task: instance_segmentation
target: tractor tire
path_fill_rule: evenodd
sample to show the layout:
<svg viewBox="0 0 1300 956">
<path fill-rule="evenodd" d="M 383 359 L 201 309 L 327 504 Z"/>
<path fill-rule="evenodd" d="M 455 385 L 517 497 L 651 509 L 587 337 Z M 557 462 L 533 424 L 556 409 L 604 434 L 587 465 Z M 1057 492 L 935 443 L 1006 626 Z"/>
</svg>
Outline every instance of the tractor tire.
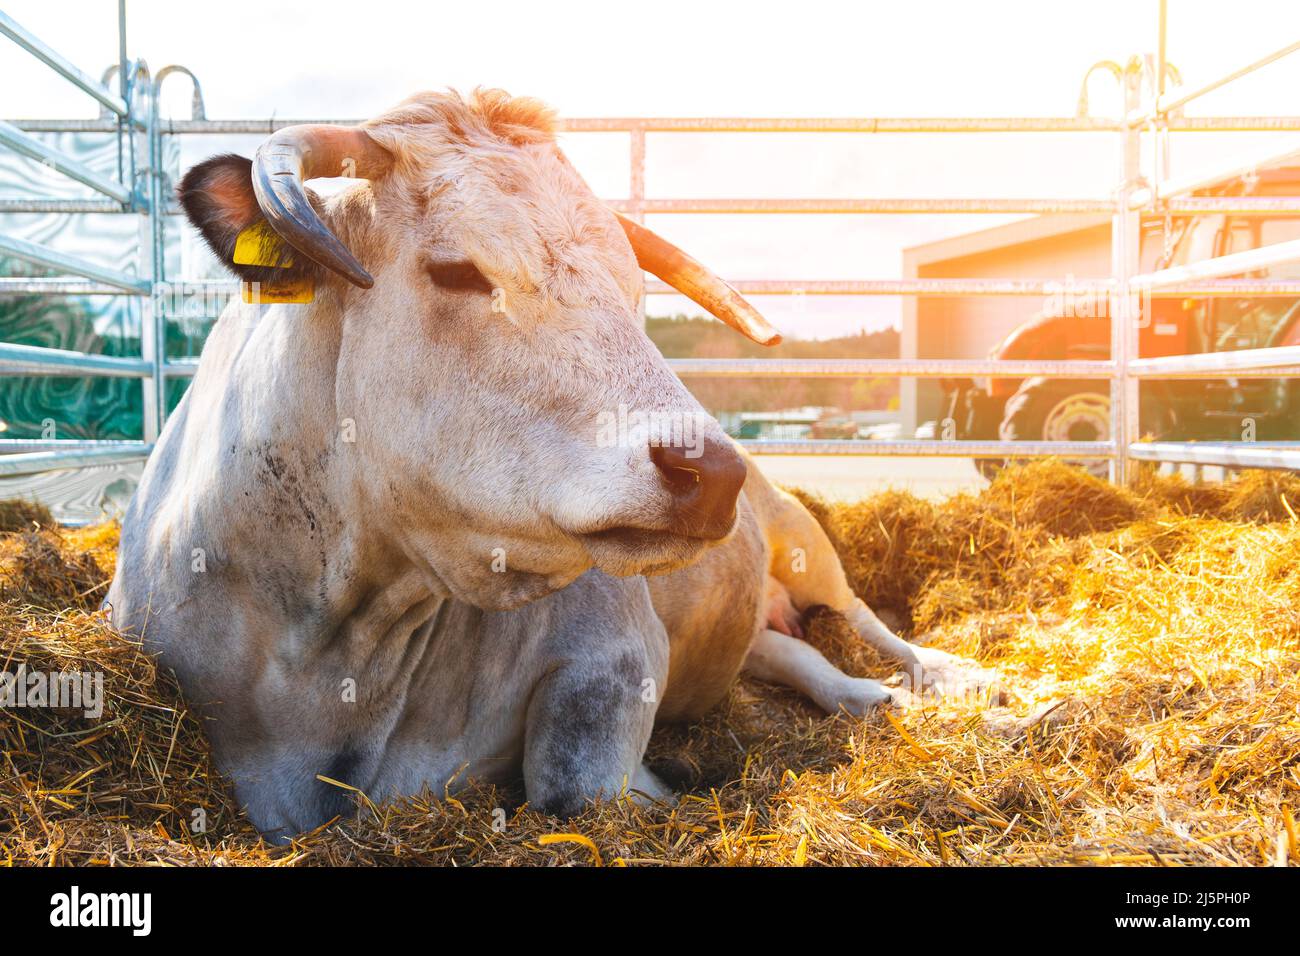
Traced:
<svg viewBox="0 0 1300 956">
<path fill-rule="evenodd" d="M 978 473 L 988 481 L 992 482 L 998 473 L 1005 467 L 1006 459 L 996 458 L 975 458 L 974 465 Z"/>
<path fill-rule="evenodd" d="M 1037 378 L 1026 381 L 1006 403 L 999 433 L 1003 441 L 1107 441 L 1110 436 L 1110 396 L 1104 388 L 1085 381 L 1059 380 Z M 1105 459 L 1072 461 L 1093 474 L 1105 478 L 1110 465 Z"/>
</svg>

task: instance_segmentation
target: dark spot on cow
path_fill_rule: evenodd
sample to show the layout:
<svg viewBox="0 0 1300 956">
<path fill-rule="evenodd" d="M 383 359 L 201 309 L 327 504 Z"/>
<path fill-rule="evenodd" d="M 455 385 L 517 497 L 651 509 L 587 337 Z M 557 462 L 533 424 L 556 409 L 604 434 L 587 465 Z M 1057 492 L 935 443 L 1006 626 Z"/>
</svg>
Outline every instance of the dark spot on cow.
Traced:
<svg viewBox="0 0 1300 956">
<path fill-rule="evenodd" d="M 352 748 L 345 748 L 334 755 L 325 771 L 325 775 L 333 779 L 343 782 L 350 782 L 348 778 L 353 777 L 361 763 L 361 754 Z"/>
<path fill-rule="evenodd" d="M 317 781 L 318 805 L 321 812 L 320 820 L 324 820 L 350 813 L 354 806 L 354 799 L 352 792 L 323 781 Z M 355 779 L 361 766 L 362 758 L 360 753 L 350 748 L 345 748 L 334 755 L 324 769 L 322 775 L 331 779 L 354 786 L 359 786 Z"/>
<path fill-rule="evenodd" d="M 629 717 L 640 705 L 641 684 L 647 676 L 644 655 L 628 652 L 608 662 L 595 673 L 579 677 L 556 673 L 557 684 L 548 690 L 543 713 L 531 715 L 545 728 L 545 742 L 538 763 L 541 778 L 534 781 L 529 791 L 539 794 L 536 806 L 544 812 L 559 817 L 568 817 L 581 811 L 592 784 L 591 774 L 609 766 L 617 758 L 618 742 L 624 735 Z"/>
<path fill-rule="evenodd" d="M 572 781 L 571 786 L 579 786 L 585 769 L 591 766 L 591 751 L 600 749 L 609 738 L 627 695 L 626 686 L 607 679 L 593 679 L 561 689 L 550 702 L 548 707 L 553 723 L 548 737 L 545 761 L 548 775 L 555 781 Z"/>
<path fill-rule="evenodd" d="M 585 799 L 576 792 L 552 794 L 536 805 L 536 809 L 546 815 L 563 820 L 567 820 L 577 815 L 584 809 Z"/>
<path fill-rule="evenodd" d="M 268 517 L 277 523 L 299 518 L 311 533 L 321 532 L 321 522 L 318 511 L 323 498 L 319 488 L 319 481 L 327 469 L 330 452 L 324 452 L 305 462 L 286 459 L 275 446 L 268 444 L 255 451 L 260 482 L 268 492 Z"/>
<path fill-rule="evenodd" d="M 626 684 L 633 686 L 639 690 L 642 681 L 647 677 L 646 670 L 646 664 L 641 656 L 629 652 L 620 656 L 613 664 L 612 671 L 616 678 Z"/>
</svg>

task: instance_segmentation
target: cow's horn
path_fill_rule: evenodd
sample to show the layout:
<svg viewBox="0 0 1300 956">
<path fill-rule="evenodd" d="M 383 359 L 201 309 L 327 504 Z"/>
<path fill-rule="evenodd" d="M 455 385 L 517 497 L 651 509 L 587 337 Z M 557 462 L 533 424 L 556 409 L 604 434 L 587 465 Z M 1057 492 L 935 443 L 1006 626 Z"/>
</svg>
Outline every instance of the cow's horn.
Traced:
<svg viewBox="0 0 1300 956">
<path fill-rule="evenodd" d="M 271 228 L 299 252 L 363 288 L 373 287 L 374 279 L 318 217 L 305 193 L 304 180 L 316 177 L 340 177 L 377 178 L 387 170 L 392 160 L 391 154 L 360 129 L 328 125 L 299 125 L 281 129 L 270 136 L 257 150 L 253 164 L 252 179 L 258 203 Z"/>
<path fill-rule="evenodd" d="M 758 311 L 727 283 L 685 252 L 648 229 L 620 214 L 615 213 L 635 253 L 640 266 L 692 300 L 729 326 L 759 344 L 769 346 L 779 344 L 782 336 Z"/>
</svg>

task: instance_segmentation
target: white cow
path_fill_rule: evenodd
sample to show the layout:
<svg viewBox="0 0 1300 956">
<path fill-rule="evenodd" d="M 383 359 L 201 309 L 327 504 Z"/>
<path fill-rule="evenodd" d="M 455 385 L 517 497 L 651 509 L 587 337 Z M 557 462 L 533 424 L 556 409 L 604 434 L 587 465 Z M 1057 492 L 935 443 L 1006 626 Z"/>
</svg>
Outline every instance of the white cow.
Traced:
<svg viewBox="0 0 1300 956">
<path fill-rule="evenodd" d="M 901 642 L 852 594 L 826 536 L 799 503 L 765 483 L 670 371 L 637 320 L 644 266 L 755 340 L 771 343 L 777 334 L 727 285 L 661 238 L 617 216 L 594 196 L 554 144 L 551 114 L 537 102 L 482 90 L 469 97 L 423 93 L 358 128 L 299 126 L 272 134 L 252 160 L 222 155 L 193 168 L 180 186 L 183 207 L 219 258 L 271 298 L 312 288 L 308 304 L 230 304 L 209 337 L 193 384 L 163 432 L 125 519 L 117 571 L 107 602 L 117 626 L 141 634 L 204 715 L 217 758 L 256 827 L 279 839 L 327 820 L 348 805 L 346 793 L 318 777 L 345 782 L 375 799 L 521 775 L 531 804 L 561 815 L 628 787 L 655 798 L 667 792 L 641 765 L 654 721 L 690 719 L 716 704 L 744 663 L 761 677 L 797 687 L 826 709 L 861 713 L 891 697 L 876 681 L 848 678 L 788 630 L 796 612 L 816 603 L 844 610 L 863 637 L 910 668 L 913 682 L 982 684 L 989 676 L 952 657 Z M 326 201 L 304 189 L 304 179 L 344 174 L 359 182 Z"/>
</svg>

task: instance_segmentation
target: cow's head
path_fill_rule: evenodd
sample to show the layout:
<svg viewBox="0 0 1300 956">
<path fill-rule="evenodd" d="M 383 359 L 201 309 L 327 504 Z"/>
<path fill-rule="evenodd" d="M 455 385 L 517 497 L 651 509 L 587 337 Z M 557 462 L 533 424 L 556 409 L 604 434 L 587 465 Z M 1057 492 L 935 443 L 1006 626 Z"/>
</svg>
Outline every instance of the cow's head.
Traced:
<svg viewBox="0 0 1300 956">
<path fill-rule="evenodd" d="M 214 251 L 244 280 L 267 283 L 296 279 L 315 284 L 312 321 L 337 324 L 338 352 L 333 364 L 337 416 L 355 422 L 351 445 L 357 508 L 456 597 L 490 609 L 513 606 L 562 586 L 593 565 L 618 576 L 682 567 L 731 531 L 746 466 L 719 428 L 675 377 L 645 333 L 637 312 L 644 267 L 752 338 L 770 345 L 780 338 L 736 293 L 687 255 L 600 202 L 555 145 L 551 114 L 537 102 L 479 90 L 472 97 L 423 93 L 358 128 L 301 125 L 274 133 L 249 160 L 220 156 L 191 169 L 181 186 L 181 202 Z M 307 178 L 341 176 L 367 180 L 325 201 L 303 188 Z"/>
</svg>

